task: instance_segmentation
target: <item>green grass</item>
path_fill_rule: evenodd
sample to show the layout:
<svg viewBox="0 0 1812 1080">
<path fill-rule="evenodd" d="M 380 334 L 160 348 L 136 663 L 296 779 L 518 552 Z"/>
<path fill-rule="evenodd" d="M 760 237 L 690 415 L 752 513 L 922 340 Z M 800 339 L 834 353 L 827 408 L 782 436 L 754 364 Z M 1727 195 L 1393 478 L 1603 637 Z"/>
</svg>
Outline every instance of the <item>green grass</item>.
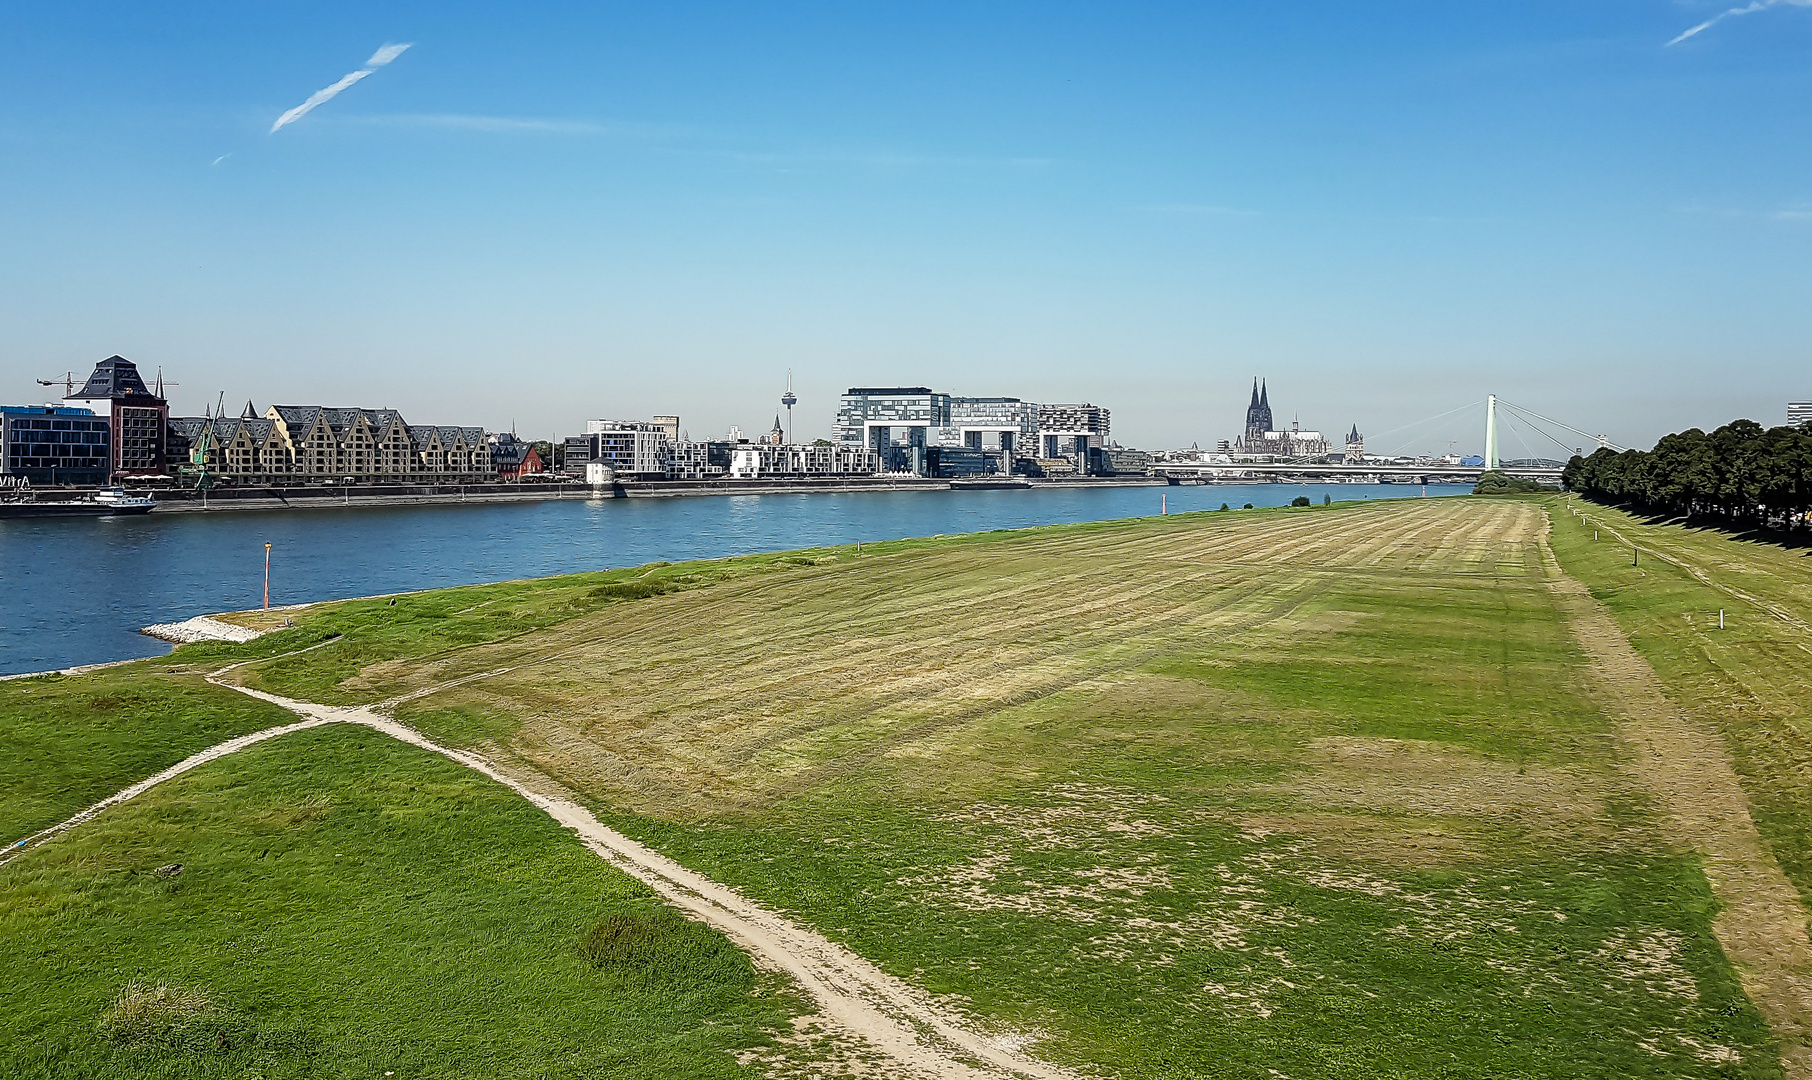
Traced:
<svg viewBox="0 0 1812 1080">
<path fill-rule="evenodd" d="M 205 643 L 180 647 L 170 659 L 202 669 L 250 659 L 264 659 L 241 677 L 247 685 L 306 700 L 344 704 L 366 704 L 382 699 L 392 686 L 359 676 L 375 667 L 456 652 L 470 646 L 515 640 L 525 649 L 545 649 L 557 643 L 553 628 L 625 603 L 813 565 L 817 559 L 853 558 L 853 548 L 764 554 L 678 564 L 660 562 L 632 568 L 447 589 L 319 605 L 295 619 L 295 625 L 245 644 Z"/>
<path fill-rule="evenodd" d="M 1561 564 L 1603 602 L 1634 645 L 1655 670 L 1675 702 L 1717 726 L 1726 737 L 1761 834 L 1803 897 L 1812 900 L 1812 737 L 1812 636 L 1728 590 L 1786 609 L 1802 621 L 1812 620 L 1812 561 L 1807 551 L 1734 537 L 1725 532 L 1658 523 L 1574 499 L 1574 504 L 1649 550 L 1681 558 L 1711 579 L 1711 585 L 1659 557 L 1633 558 L 1630 545 L 1616 540 L 1609 530 L 1580 524 L 1566 512 L 1564 499 L 1553 498 L 1553 548 Z M 1718 629 L 1718 609 L 1726 610 L 1726 627 Z"/>
<path fill-rule="evenodd" d="M 280 708 L 208 685 L 194 674 L 168 674 L 161 662 L 154 661 L 77 676 L 56 675 L 0 682 L 0 843 L 10 843 L 65 819 L 84 808 L 207 747 L 242 734 L 291 722 L 296 717 Z"/>
<path fill-rule="evenodd" d="M 485 586 L 323 606 L 253 644 L 183 647 L 166 665 L 194 669 L 332 643 L 240 670 L 246 683 L 316 701 L 369 702 L 506 666 L 517 670 L 411 702 L 400 715 L 431 734 L 566 783 L 611 825 L 798 918 L 990 1025 L 1039 1033 L 1036 1053 L 1121 1076 L 1460 1077 L 1780 1076 L 1774 1043 L 1709 932 L 1714 905 L 1698 865 L 1661 841 L 1649 801 L 1633 784 L 1543 575 L 1523 500 L 1486 499 L 1195 515 L 899 542 Z M 73 1075 L 290 1074 L 568 1074 L 584 1038 L 608 1047 L 601 1075 L 709 1075 L 791 1016 L 719 937 L 664 912 L 511 794 L 366 732 L 306 732 L 201 771 L 151 802 L 109 815 L 5 869 L 0 971 L 15 1073 L 66 1057 Z M 128 984 L 150 1001 L 159 982 L 209 1003 L 161 1023 L 169 1047 L 235 1031 L 241 1056 L 114 1047 L 98 1026 Z M 1555 548 L 1624 619 L 1654 600 L 1659 570 L 1626 580 L 1563 537 Z M 1703 597 L 1674 592 L 1631 632 L 1668 679 L 1667 629 Z M 1750 693 L 1778 636 L 1716 666 L 1728 701 Z M 1797 789 L 1778 783 L 1759 816 L 1777 846 L 1805 819 Z M 148 867 L 218 858 L 219 869 L 160 882 Z M 1758 739 L 1738 749 L 1747 780 L 1774 768 Z M 232 882 L 196 916 L 182 905 L 218 873 Z M 245 940 L 272 941 L 270 963 L 233 951 Z M 294 845 L 280 862 L 262 857 L 274 836 Z"/>
<path fill-rule="evenodd" d="M 1282 629 L 1176 655 L 1118 679 L 1006 709 L 854 767 L 767 810 L 694 823 L 599 810 L 617 826 L 683 862 L 809 921 L 878 963 L 1003 1024 L 1051 1032 L 1040 1054 L 1133 1077 L 1220 1075 L 1526 1077 L 1779 1076 L 1770 1033 L 1743 995 L 1708 926 L 1715 907 L 1697 863 L 1647 840 L 1647 801 L 1619 781 L 1608 722 L 1577 686 L 1582 663 L 1537 578 L 1477 581 L 1462 591 L 1384 575 L 1355 577 L 1318 597 L 1305 619 L 1356 616 L 1352 630 L 1296 635 Z M 1442 750 L 1413 780 L 1425 803 L 1410 809 L 1384 780 L 1315 765 L 1311 747 L 1322 740 L 1413 740 Z M 1598 804 L 1587 819 L 1571 820 L 1544 788 L 1568 778 Z M 1513 783 L 1535 772 L 1520 802 L 1479 805 L 1468 785 Z M 1625 953 L 1647 947 L 1668 960 L 1639 974 Z M 1713 1067 L 1694 1048 L 1725 1047 L 1743 1063 Z M 1354 799 L 1330 800 L 1313 786 L 1346 783 Z"/>
<path fill-rule="evenodd" d="M 1780 1076 L 1769 1033 L 1741 992 L 1707 926 L 1713 905 L 1696 862 L 1659 856 L 1534 859 L 1455 870 L 1387 871 L 1305 850 L 1288 835 L 1253 841 L 1228 828 L 1190 820 L 1189 806 L 1141 817 L 1168 830 L 1133 847 L 1109 833 L 1082 835 L 1064 849 L 996 857 L 1025 838 L 890 806 L 841 802 L 742 825 L 705 829 L 642 822 L 644 836 L 686 863 L 805 917 L 860 953 L 993 1021 L 1050 1034 L 1039 1054 L 1132 1077 L 1261 1076 L 1271 1067 L 1293 1077 L 1485 1077 Z M 1085 888 L 1103 871 L 1134 871 L 1165 867 L 1163 887 L 1102 900 L 1049 901 L 1062 890 Z M 979 865 L 996 875 L 979 911 L 924 883 L 956 883 L 952 869 Z M 1621 955 L 1655 943 L 1670 957 L 1664 976 L 1646 982 Z M 1744 1064 L 1715 1069 L 1695 1055 L 1694 1046 L 1734 1051 Z M 1001 804 L 1011 817 L 1033 816 L 1048 806 L 1028 801 Z"/>
<path fill-rule="evenodd" d="M 722 936 L 667 912 L 643 886 L 608 867 L 521 797 L 450 762 L 361 728 L 335 727 L 292 734 L 189 773 L 0 869 L 0 1075 L 23 1077 L 581 1077 L 742 1076 L 733 1051 L 768 1044 L 767 1030 L 784 1030 L 797 1005 L 752 971 L 748 959 Z M 184 1008 L 141 1007 L 123 1024 L 116 1003 L 130 989 L 140 998 L 161 984 L 188 1003 Z M 597 927 L 633 926 L 633 949 L 587 950 Z M 174 878 L 153 873 L 171 862 L 184 866 Z"/>
</svg>

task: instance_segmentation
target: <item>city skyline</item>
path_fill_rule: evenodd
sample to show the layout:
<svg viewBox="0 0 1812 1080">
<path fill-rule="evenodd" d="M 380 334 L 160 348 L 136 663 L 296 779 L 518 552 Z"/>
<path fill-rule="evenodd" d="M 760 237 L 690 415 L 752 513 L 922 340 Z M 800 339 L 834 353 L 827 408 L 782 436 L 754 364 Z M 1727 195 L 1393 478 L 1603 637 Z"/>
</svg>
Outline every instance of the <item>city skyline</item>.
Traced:
<svg viewBox="0 0 1812 1080">
<path fill-rule="evenodd" d="M 188 415 L 216 397 L 338 401 L 470 417 L 536 434 L 575 430 L 588 416 L 683 411 L 696 432 L 766 423 L 792 368 L 800 436 L 824 434 L 845 387 L 919 382 L 947 392 L 1110 403 L 1124 444 L 1180 447 L 1237 434 L 1245 381 L 1266 374 L 1307 426 L 1384 432 L 1496 393 L 1632 445 L 1741 416 L 1779 424 L 1786 400 L 1802 400 L 1812 199 L 1804 140 L 1781 137 L 1812 104 L 1812 11 L 1787 3 L 1724 18 L 1728 4 L 1623 2 L 1591 7 L 1197 10 L 1165 5 L 1039 12 L 988 8 L 522 13 L 465 5 L 265 11 L 17 6 L 0 13 L 5 273 L 0 345 L 20 387 L 118 352 L 174 378 L 173 409 Z"/>
</svg>

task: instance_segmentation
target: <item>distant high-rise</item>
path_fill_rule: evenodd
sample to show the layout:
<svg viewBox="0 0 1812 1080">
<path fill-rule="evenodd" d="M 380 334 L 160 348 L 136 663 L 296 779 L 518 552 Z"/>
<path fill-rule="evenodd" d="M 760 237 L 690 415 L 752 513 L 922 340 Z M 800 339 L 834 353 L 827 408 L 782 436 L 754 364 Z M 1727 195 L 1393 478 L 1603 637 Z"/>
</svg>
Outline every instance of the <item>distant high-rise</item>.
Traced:
<svg viewBox="0 0 1812 1080">
<path fill-rule="evenodd" d="M 1812 422 L 1812 400 L 1803 402 L 1790 402 L 1787 406 L 1787 423 L 1791 426 L 1797 426 Z"/>
</svg>

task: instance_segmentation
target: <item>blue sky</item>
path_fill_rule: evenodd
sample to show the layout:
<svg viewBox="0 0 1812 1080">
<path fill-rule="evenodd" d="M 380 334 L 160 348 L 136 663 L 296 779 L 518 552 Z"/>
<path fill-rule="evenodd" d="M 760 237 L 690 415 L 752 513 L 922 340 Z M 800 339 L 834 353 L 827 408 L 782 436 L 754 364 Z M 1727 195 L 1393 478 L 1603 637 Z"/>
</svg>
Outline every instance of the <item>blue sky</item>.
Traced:
<svg viewBox="0 0 1812 1080">
<path fill-rule="evenodd" d="M 1228 4 L 315 5 L 14 3 L 0 13 L 0 400 L 37 399 L 32 380 L 119 352 L 181 383 L 172 398 L 184 413 L 215 399 L 393 406 L 411 419 L 568 433 L 587 417 L 679 412 L 694 437 L 768 425 L 789 366 L 800 396 L 798 435 L 825 434 L 843 386 L 893 382 L 1111 405 L 1122 443 L 1165 447 L 1235 435 L 1253 375 L 1268 376 L 1279 416 L 1331 431 L 1359 423 L 1377 449 L 1477 449 L 1483 422 L 1465 413 L 1441 431 L 1416 422 L 1493 393 L 1629 444 L 1743 415 L 1778 424 L 1787 400 L 1812 396 L 1812 6 L 1780 2 L 1666 43 L 1731 5 L 1665 0 L 1373 4 Z M 392 42 L 411 49 L 276 133 L 273 121 Z"/>
</svg>

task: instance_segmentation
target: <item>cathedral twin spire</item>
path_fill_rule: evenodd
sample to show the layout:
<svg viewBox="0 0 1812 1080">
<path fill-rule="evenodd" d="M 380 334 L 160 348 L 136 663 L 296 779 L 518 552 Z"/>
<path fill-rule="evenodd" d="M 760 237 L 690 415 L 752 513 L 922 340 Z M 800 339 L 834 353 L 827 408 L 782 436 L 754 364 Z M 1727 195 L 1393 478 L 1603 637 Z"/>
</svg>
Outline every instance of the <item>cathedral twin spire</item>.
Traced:
<svg viewBox="0 0 1812 1080">
<path fill-rule="evenodd" d="M 1251 402 L 1248 409 L 1246 421 L 1246 437 L 1248 442 L 1255 438 L 1262 439 L 1267 432 L 1274 430 L 1272 413 L 1268 401 L 1268 385 L 1255 377 Z"/>
</svg>

